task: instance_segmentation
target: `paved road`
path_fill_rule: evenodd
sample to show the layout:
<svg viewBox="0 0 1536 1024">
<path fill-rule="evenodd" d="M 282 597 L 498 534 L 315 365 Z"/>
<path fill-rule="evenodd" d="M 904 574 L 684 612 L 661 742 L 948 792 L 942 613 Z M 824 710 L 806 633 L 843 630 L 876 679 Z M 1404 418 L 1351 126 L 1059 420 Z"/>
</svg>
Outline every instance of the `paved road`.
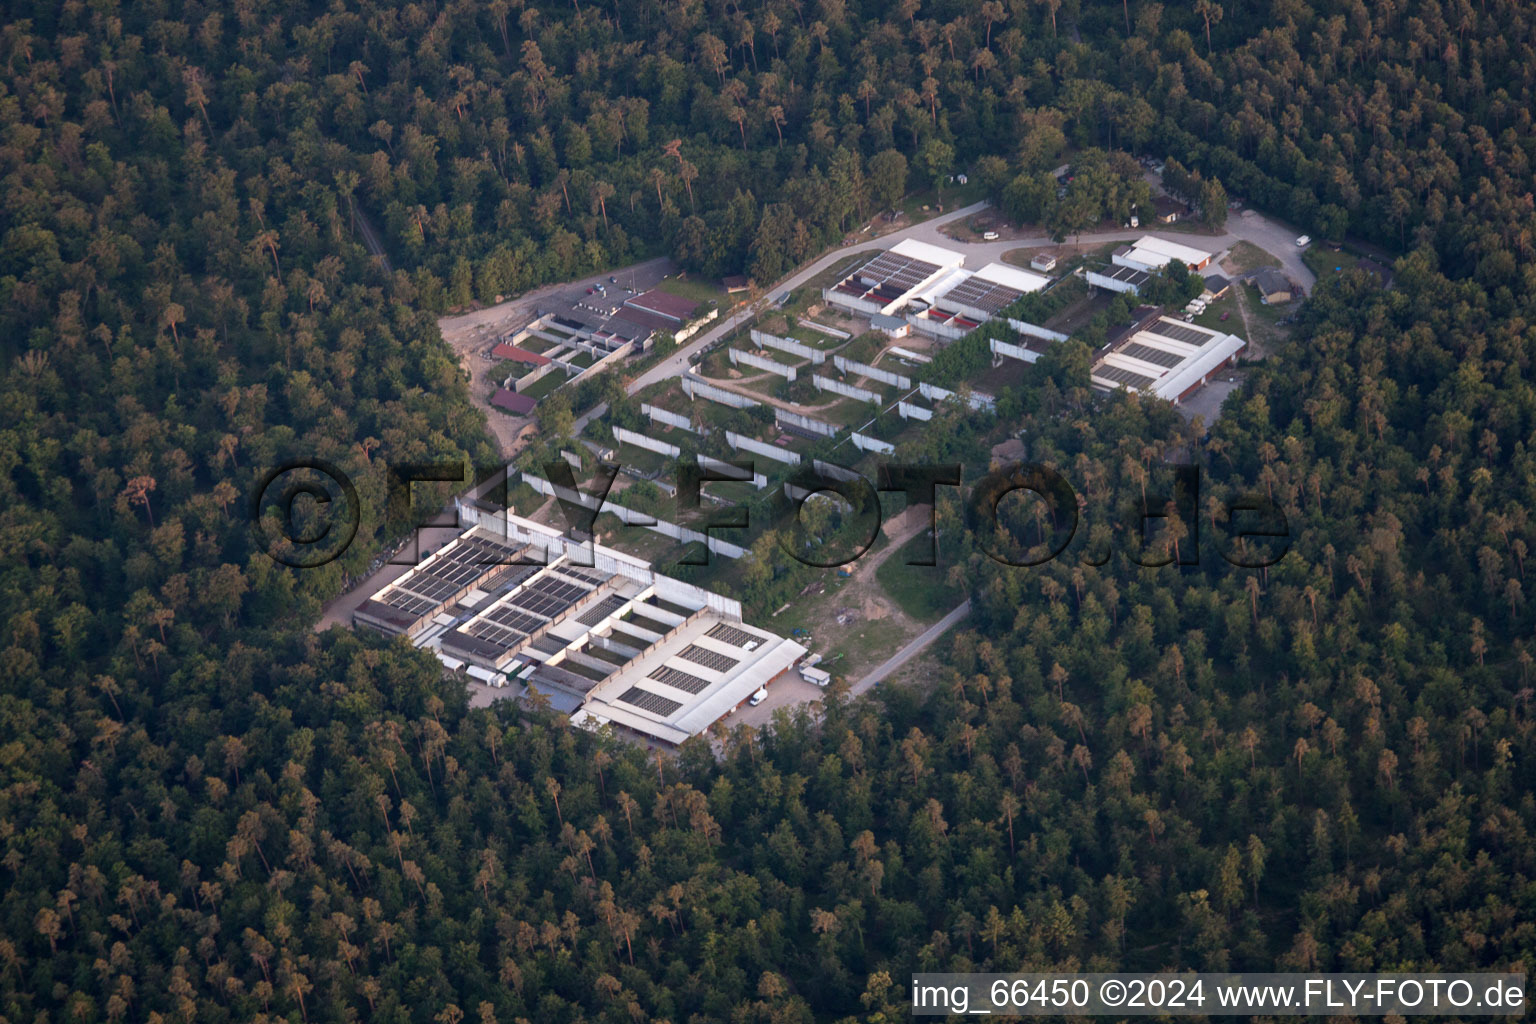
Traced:
<svg viewBox="0 0 1536 1024">
<path fill-rule="evenodd" d="M 971 602 L 967 600 L 911 641 L 896 654 L 850 687 L 850 695 L 857 696 L 863 694 L 920 653 L 951 628 L 968 616 Z"/>
<path fill-rule="evenodd" d="M 657 382 L 680 375 L 687 367 L 690 359 L 709 345 L 757 316 L 761 307 L 772 301 L 768 298 L 799 287 L 848 256 L 859 253 L 887 249 L 907 238 L 920 238 L 927 240 L 938 237 L 936 227 L 974 214 L 986 208 L 988 203 L 979 202 L 936 217 L 913 226 L 878 238 L 844 247 L 828 253 L 808 266 L 777 282 L 765 291 L 765 298 L 756 303 L 741 308 L 671 356 L 640 375 L 629 385 L 628 392 L 632 395 Z M 946 244 L 957 246 L 952 240 L 946 240 Z"/>
<path fill-rule="evenodd" d="M 1057 243 L 1047 234 L 987 242 L 963 242 L 947 236 L 939 229 L 948 223 L 971 216 L 987 208 L 985 200 L 878 238 L 837 249 L 765 290 L 765 296 L 774 296 L 801 286 L 849 255 L 891 248 L 904 239 L 916 239 L 963 252 L 968 267 L 978 268 L 987 263 L 1001 261 L 1004 253 L 1021 248 L 1049 247 Z M 1302 262 L 1294 228 L 1248 209 L 1229 216 L 1226 233 L 1214 236 L 1152 230 L 1147 228 L 1093 232 L 1073 237 L 1075 241 L 1092 245 L 1113 241 L 1129 241 L 1150 234 L 1220 253 L 1246 240 L 1277 257 L 1289 277 L 1310 293 L 1317 278 Z M 655 383 L 682 374 L 695 354 L 756 316 L 768 298 L 740 309 L 670 357 L 638 376 L 627 389 L 632 395 Z"/>
</svg>

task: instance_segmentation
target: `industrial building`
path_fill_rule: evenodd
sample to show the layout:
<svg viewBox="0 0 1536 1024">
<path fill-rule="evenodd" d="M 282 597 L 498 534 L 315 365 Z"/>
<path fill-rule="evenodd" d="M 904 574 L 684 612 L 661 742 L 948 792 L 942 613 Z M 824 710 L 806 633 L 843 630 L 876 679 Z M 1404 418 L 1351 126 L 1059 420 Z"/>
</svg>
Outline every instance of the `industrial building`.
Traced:
<svg viewBox="0 0 1536 1024">
<path fill-rule="evenodd" d="M 364 602 L 354 613 L 354 623 L 411 639 L 416 646 L 433 651 L 449 670 L 460 670 L 491 686 L 519 685 L 539 694 L 578 725 L 604 726 L 649 742 L 674 745 L 700 733 L 794 667 L 806 652 L 801 644 L 743 623 L 740 602 L 658 573 L 641 560 L 514 515 L 459 502 L 460 521 L 472 524 L 467 532 Z"/>
<path fill-rule="evenodd" d="M 880 314 L 893 315 L 919 293 L 950 271 L 962 266 L 964 255 L 920 241 L 908 239 L 880 253 L 836 284 L 823 290 L 823 296 L 829 303 L 865 316 Z"/>
<path fill-rule="evenodd" d="M 1024 295 L 1044 289 L 1051 283 L 1049 277 L 994 261 L 975 271 L 963 269 L 963 254 L 909 238 L 875 257 L 823 292 L 823 297 L 831 304 L 870 319 L 873 325 L 893 337 L 903 336 L 891 318 L 904 320 L 911 328 L 934 338 L 954 340 L 964 336 Z"/>
<path fill-rule="evenodd" d="M 1153 395 L 1177 404 L 1207 382 L 1212 374 L 1229 365 L 1247 343 L 1241 338 L 1165 316 L 1146 316 L 1138 309 L 1138 320 L 1128 333 L 1117 333 L 1099 354 L 1091 370 L 1091 381 L 1097 387 L 1107 390 L 1126 388 Z"/>
<path fill-rule="evenodd" d="M 907 306 L 907 320 L 917 330 L 936 337 L 953 339 L 963 336 L 1026 294 L 1044 289 L 1051 281 L 1047 277 L 1003 264 L 993 262 L 974 272 L 957 268 L 944 275 L 913 297 Z"/>
<path fill-rule="evenodd" d="M 1207 268 L 1214 255 L 1193 247 L 1147 235 L 1128 245 L 1119 247 L 1112 255 L 1112 263 L 1144 272 L 1159 270 L 1175 259 L 1183 261 L 1192 272 Z"/>
<path fill-rule="evenodd" d="M 1150 279 L 1150 274 L 1145 271 L 1122 265 L 1113 265 L 1100 269 L 1086 269 L 1085 278 L 1089 284 L 1112 291 L 1124 294 L 1139 294 L 1141 289 Z"/>
</svg>

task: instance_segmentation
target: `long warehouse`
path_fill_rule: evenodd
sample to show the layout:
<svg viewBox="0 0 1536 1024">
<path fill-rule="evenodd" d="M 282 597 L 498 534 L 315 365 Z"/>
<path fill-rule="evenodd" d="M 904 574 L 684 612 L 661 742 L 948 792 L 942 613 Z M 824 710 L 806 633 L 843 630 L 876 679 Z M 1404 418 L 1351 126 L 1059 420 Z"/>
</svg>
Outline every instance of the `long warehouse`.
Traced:
<svg viewBox="0 0 1536 1024">
<path fill-rule="evenodd" d="M 702 732 L 795 666 L 807 651 L 800 644 L 743 622 L 740 602 L 656 572 L 643 561 L 591 542 L 581 542 L 528 519 L 460 502 L 460 521 L 472 524 L 465 533 L 362 604 L 354 614 L 354 623 L 411 639 L 416 646 L 433 651 L 446 666 L 492 686 L 516 685 L 538 693 L 577 725 L 608 726 L 648 741 L 676 745 Z"/>
</svg>

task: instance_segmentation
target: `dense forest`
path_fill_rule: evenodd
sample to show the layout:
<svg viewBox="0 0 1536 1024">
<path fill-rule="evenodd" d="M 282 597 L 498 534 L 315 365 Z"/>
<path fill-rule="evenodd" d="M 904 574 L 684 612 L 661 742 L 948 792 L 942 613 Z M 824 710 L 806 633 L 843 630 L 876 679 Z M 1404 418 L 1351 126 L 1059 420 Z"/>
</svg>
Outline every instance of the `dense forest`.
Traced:
<svg viewBox="0 0 1536 1024">
<path fill-rule="evenodd" d="M 904 1019 L 904 979 L 914 969 L 1110 968 L 1439 969 L 1525 965 L 1536 951 L 1532 611 L 1522 590 L 1534 494 L 1536 11 L 1508 0 L 1008 2 L 492 3 L 65 3 L 12 3 L 0 34 L 0 540 L 0 1020 L 799 1021 Z M 243 502 L 261 469 L 298 454 L 342 465 L 379 509 L 390 460 L 491 457 L 488 439 L 434 313 L 665 252 L 696 271 L 774 277 L 879 211 L 968 167 L 995 195 L 1063 228 L 1122 199 L 1109 187 L 1057 209 L 1038 175 L 1087 149 L 1174 157 L 1198 203 L 1220 206 L 1213 185 L 1324 237 L 1358 236 L 1401 253 L 1389 292 L 1351 274 L 1318 287 L 1294 341 L 1266 360 L 1203 442 L 1166 405 L 1091 394 L 1080 349 L 1065 345 L 992 420 L 949 413 L 916 457 L 966 457 L 993 436 L 1019 430 L 1089 498 L 1155 500 L 1180 457 L 1200 461 L 1211 503 L 1163 532 L 1179 566 L 1060 559 L 1041 569 L 1006 568 L 982 552 L 1002 542 L 949 520 L 949 570 L 975 606 L 932 689 L 828 703 L 824 713 L 659 757 L 505 707 L 478 711 L 427 655 L 343 630 L 313 633 L 318 607 L 390 539 L 374 528 L 330 567 L 289 571 L 255 550 Z M 1261 491 L 1286 510 L 1292 550 L 1266 571 L 1235 570 L 1207 548 L 1224 496 Z M 1083 544 L 1120 546 L 1110 523 L 1087 522 Z"/>
</svg>

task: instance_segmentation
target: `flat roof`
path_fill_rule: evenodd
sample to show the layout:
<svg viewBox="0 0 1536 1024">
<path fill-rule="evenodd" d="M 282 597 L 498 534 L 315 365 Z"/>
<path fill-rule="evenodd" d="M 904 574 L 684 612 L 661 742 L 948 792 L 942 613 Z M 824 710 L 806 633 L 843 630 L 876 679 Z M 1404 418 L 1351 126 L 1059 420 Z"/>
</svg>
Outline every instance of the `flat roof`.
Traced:
<svg viewBox="0 0 1536 1024">
<path fill-rule="evenodd" d="M 652 289 L 630 297 L 624 301 L 624 305 L 630 307 L 660 315 L 679 323 L 685 322 L 699 306 L 700 302 L 656 289 Z"/>
<path fill-rule="evenodd" d="M 1198 264 L 1209 260 L 1213 254 L 1190 246 L 1151 235 L 1146 235 L 1134 242 L 1133 251 L 1137 249 L 1162 255 L 1167 260 L 1178 258 L 1190 264 Z"/>
<path fill-rule="evenodd" d="M 1139 288 L 1150 280 L 1150 275 L 1145 272 L 1132 267 L 1119 265 L 1113 265 L 1100 270 L 1091 270 L 1089 273 L 1132 285 Z"/>
<path fill-rule="evenodd" d="M 1246 341 L 1233 335 L 1162 316 L 1149 321 L 1100 356 L 1091 371 L 1093 381 L 1105 388 L 1128 387 L 1172 401 L 1177 399 L 1209 373 L 1245 347 Z"/>
<path fill-rule="evenodd" d="M 509 513 L 476 511 L 468 536 L 491 538 L 528 563 L 512 566 L 492 565 L 490 577 L 470 581 L 488 596 L 473 612 L 454 604 L 452 619 L 416 638 L 417 645 L 433 651 L 447 667 L 475 663 L 477 677 L 536 665 L 528 682 L 569 714 L 616 724 L 673 745 L 704 730 L 806 654 L 803 645 L 742 621 L 738 601 L 656 572 L 643 561 L 593 543 L 581 544 L 557 531 Z M 471 507 L 460 502 L 461 515 L 470 515 Z"/>
<path fill-rule="evenodd" d="M 963 265 L 964 257 L 962 253 L 915 239 L 904 239 L 888 251 L 895 254 L 930 263 L 940 267 L 957 267 Z"/>
<path fill-rule="evenodd" d="M 1025 292 L 1032 292 L 1045 288 L 1050 282 L 1050 278 L 999 262 L 994 262 L 986 265 L 976 272 L 976 277 Z"/>
</svg>

